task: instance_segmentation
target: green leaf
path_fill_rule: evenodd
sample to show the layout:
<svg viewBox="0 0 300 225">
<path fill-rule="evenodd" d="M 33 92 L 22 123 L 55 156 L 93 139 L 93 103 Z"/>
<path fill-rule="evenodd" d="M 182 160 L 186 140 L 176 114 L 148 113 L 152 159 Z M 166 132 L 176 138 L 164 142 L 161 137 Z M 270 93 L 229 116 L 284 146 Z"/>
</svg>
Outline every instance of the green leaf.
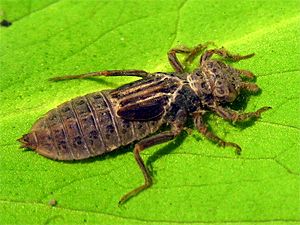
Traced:
<svg viewBox="0 0 300 225">
<path fill-rule="evenodd" d="M 209 224 L 296 224 L 300 221 L 299 192 L 300 159 L 299 150 L 299 131 L 300 127 L 299 110 L 300 30 L 299 1 L 264 0 L 236 1 L 209 0 L 137 1 L 81 1 L 67 0 L 17 1 L 1 0 L 0 16 L 12 22 L 11 27 L 0 27 L 0 71 L 1 77 L 0 92 L 1 96 L 0 179 L 1 183 L 0 202 L 0 224 Z M 120 197 L 143 182 L 143 177 L 134 160 L 131 147 L 121 149 L 112 154 L 81 162 L 69 163 L 52 161 L 30 151 L 20 150 L 16 139 L 28 131 L 34 122 L 49 110 L 74 97 L 99 90 L 114 88 L 137 78 L 112 77 L 49 83 L 48 78 L 66 74 L 75 74 L 108 69 L 143 69 L 149 71 L 172 71 L 166 57 L 167 50 L 180 44 L 191 46 L 210 40 L 214 41 L 220 46 L 224 46 L 233 52 L 244 54 L 255 52 L 256 57 L 234 64 L 238 68 L 249 69 L 257 75 L 257 84 L 263 89 L 261 94 L 250 98 L 245 111 L 253 111 L 263 106 L 272 106 L 272 110 L 264 113 L 261 119 L 246 127 L 235 126 L 212 115 L 209 120 L 212 130 L 226 140 L 238 143 L 243 149 L 241 156 L 236 156 L 232 148 L 222 149 L 205 139 L 195 129 L 190 136 L 183 134 L 174 141 L 153 147 L 143 152 L 142 156 L 153 171 L 155 183 L 152 187 L 130 200 L 122 208 L 117 205 Z M 53 198 L 57 201 L 56 207 L 48 204 Z"/>
</svg>

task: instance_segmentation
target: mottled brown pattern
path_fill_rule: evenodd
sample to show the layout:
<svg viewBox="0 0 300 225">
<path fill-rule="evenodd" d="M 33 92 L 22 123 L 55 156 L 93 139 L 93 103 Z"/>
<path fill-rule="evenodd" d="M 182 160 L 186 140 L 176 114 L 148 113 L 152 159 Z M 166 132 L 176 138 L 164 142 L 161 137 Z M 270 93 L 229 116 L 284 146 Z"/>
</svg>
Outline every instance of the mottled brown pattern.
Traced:
<svg viewBox="0 0 300 225">
<path fill-rule="evenodd" d="M 210 42 L 191 48 L 183 46 L 171 49 L 168 53 L 168 59 L 175 72 L 166 73 L 160 72 L 150 73 L 140 70 L 120 70 L 102 71 L 85 74 L 52 78 L 56 81 L 60 80 L 84 78 L 95 76 L 137 76 L 143 79 L 122 86 L 114 90 L 106 90 L 79 97 L 64 103 L 47 113 L 34 124 L 30 132 L 19 139 L 23 147 L 32 149 L 42 155 L 52 159 L 61 160 L 78 160 L 96 156 L 115 150 L 122 146 L 138 141 L 133 150 L 135 159 L 144 177 L 145 183 L 121 197 L 120 204 L 152 185 L 152 178 L 140 155 L 141 151 L 156 144 L 168 141 L 176 137 L 185 128 L 188 117 L 192 119 L 197 130 L 210 140 L 223 147 L 228 146 L 235 148 L 238 155 L 242 150 L 238 144 L 225 141 L 210 131 L 202 116 L 207 113 L 214 113 L 225 119 L 233 122 L 259 118 L 262 113 L 270 109 L 272 107 L 263 107 L 254 112 L 242 113 L 231 109 L 230 105 L 240 94 L 242 90 L 254 93 L 259 92 L 259 88 L 256 84 L 249 82 L 255 77 L 250 71 L 233 68 L 223 60 L 229 60 L 234 62 L 252 57 L 254 53 L 244 56 L 231 54 L 224 48 L 207 49 Z M 188 63 L 194 60 L 199 53 L 202 53 L 199 61 L 199 65 L 191 74 L 185 69 Z M 178 53 L 185 54 L 186 57 L 182 64 L 177 57 Z M 163 124 L 168 126 L 169 130 L 157 132 Z M 212 55 L 217 55 L 221 59 L 213 59 Z"/>
</svg>

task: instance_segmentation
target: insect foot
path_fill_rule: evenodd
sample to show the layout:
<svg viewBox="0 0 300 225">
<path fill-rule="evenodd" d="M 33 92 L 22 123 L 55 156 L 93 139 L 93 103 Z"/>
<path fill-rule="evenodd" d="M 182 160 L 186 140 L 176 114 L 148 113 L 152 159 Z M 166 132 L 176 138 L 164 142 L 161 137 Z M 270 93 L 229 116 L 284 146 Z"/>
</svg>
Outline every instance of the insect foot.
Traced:
<svg viewBox="0 0 300 225">
<path fill-rule="evenodd" d="M 241 148 L 238 144 L 226 141 L 209 130 L 207 122 L 204 118 L 206 114 L 215 114 L 226 120 L 243 122 L 252 119 L 256 119 L 271 108 L 267 106 L 261 108 L 253 112 L 244 112 L 236 111 L 231 108 L 232 104 L 245 90 L 252 94 L 258 93 L 260 89 L 254 82 L 255 75 L 247 70 L 237 69 L 226 63 L 228 61 L 234 62 L 251 58 L 254 54 L 243 55 L 233 54 L 224 48 L 216 48 L 213 42 L 207 42 L 191 48 L 184 46 L 172 48 L 168 53 L 168 59 L 174 71 L 170 72 L 157 72 L 151 73 L 141 70 L 107 70 L 52 78 L 51 81 L 59 81 L 74 79 L 83 79 L 98 76 L 134 76 L 142 79 L 124 85 L 112 90 L 102 90 L 72 99 L 52 109 L 34 123 L 30 131 L 19 139 L 22 148 L 28 148 L 33 150 L 37 153 L 50 159 L 67 161 L 74 160 L 80 160 L 108 154 L 132 143 L 136 143 L 133 152 L 134 158 L 144 178 L 144 183 L 126 194 L 120 199 L 119 206 L 153 185 L 152 178 L 140 154 L 141 152 L 154 145 L 169 141 L 177 137 L 181 132 L 189 127 L 189 121 L 193 121 L 196 129 L 209 140 L 223 147 L 230 147 L 235 148 L 237 154 L 241 153 Z M 198 60 L 198 66 L 191 72 L 187 70 L 187 65 L 194 60 Z M 182 63 L 178 58 L 178 54 L 183 54 L 185 59 Z"/>
</svg>

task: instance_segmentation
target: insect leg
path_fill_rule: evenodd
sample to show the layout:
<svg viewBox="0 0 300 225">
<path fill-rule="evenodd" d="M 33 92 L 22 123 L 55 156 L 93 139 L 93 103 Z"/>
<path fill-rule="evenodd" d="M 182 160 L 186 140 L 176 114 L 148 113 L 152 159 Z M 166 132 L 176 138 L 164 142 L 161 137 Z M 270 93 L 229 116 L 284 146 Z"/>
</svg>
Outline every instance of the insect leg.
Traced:
<svg viewBox="0 0 300 225">
<path fill-rule="evenodd" d="M 241 60 L 250 58 L 254 56 L 254 53 L 246 55 L 243 56 L 238 54 L 234 55 L 230 53 L 225 48 L 222 48 L 218 49 L 214 49 L 208 50 L 201 56 L 200 63 L 203 64 L 203 62 L 209 59 L 214 55 L 212 54 L 216 54 L 220 56 L 226 60 L 230 60 L 231 61 L 236 62 Z"/>
<path fill-rule="evenodd" d="M 169 51 L 167 54 L 168 55 L 168 59 L 170 64 L 176 72 L 183 73 L 184 71 L 184 67 L 178 59 L 176 55 L 178 53 L 183 53 L 187 54 L 191 52 L 191 49 L 187 47 L 183 46 L 175 48 L 174 48 L 170 50 Z"/>
<path fill-rule="evenodd" d="M 256 84 L 248 82 L 241 82 L 240 85 L 241 89 L 243 89 L 253 93 L 257 93 L 260 89 Z"/>
<path fill-rule="evenodd" d="M 127 194 L 123 196 L 119 202 L 119 204 L 123 204 L 125 202 L 130 198 L 136 195 L 140 192 L 146 189 L 152 185 L 152 179 L 148 170 L 144 163 L 144 162 L 140 155 L 140 152 L 151 146 L 168 141 L 174 138 L 177 134 L 176 132 L 172 131 L 167 131 L 162 133 L 161 133 L 151 137 L 145 139 L 136 144 L 134 148 L 134 156 L 137 163 L 143 174 L 144 178 L 144 184 L 127 193 Z"/>
<path fill-rule="evenodd" d="M 136 195 L 142 191 L 148 188 L 152 185 L 152 179 L 148 169 L 147 168 L 143 160 L 140 155 L 140 152 L 151 146 L 165 142 L 166 142 L 173 139 L 183 130 L 183 126 L 186 120 L 186 113 L 180 110 L 179 109 L 179 113 L 177 113 L 177 117 L 172 126 L 170 131 L 166 131 L 155 135 L 144 139 L 137 143 L 134 148 L 134 156 L 137 163 L 143 174 L 144 178 L 144 184 L 127 193 L 120 199 L 119 204 L 120 205 L 126 202 L 127 200 Z"/>
<path fill-rule="evenodd" d="M 255 78 L 255 75 L 251 72 L 247 70 L 237 69 L 236 69 L 240 74 L 245 76 L 247 78 L 251 80 Z"/>
<path fill-rule="evenodd" d="M 168 53 L 168 58 L 171 65 L 174 69 L 176 72 L 180 72 L 180 73 L 184 72 L 184 65 L 185 67 L 187 63 L 191 63 L 197 55 L 205 50 L 208 46 L 209 45 L 216 45 L 212 42 L 206 42 L 207 43 L 197 45 L 193 48 L 191 48 L 184 46 L 180 46 L 170 49 Z M 180 63 L 176 55 L 178 53 L 187 54 L 186 58 L 184 60 L 183 65 Z"/>
<path fill-rule="evenodd" d="M 194 114 L 194 122 L 195 126 L 198 130 L 201 133 L 207 138 L 212 141 L 223 147 L 228 146 L 234 147 L 236 149 L 236 153 L 239 155 L 241 151 L 241 150 L 240 146 L 236 144 L 231 142 L 227 142 L 223 140 L 212 132 L 208 130 L 208 126 L 205 123 L 203 119 L 203 117 L 204 113 L 202 112 L 198 113 L 198 112 Z"/>
<path fill-rule="evenodd" d="M 186 58 L 184 59 L 184 63 L 191 63 L 195 58 L 195 57 L 205 50 L 210 45 L 212 45 L 216 47 L 215 43 L 213 42 L 207 42 L 203 44 L 199 44 L 193 48 L 191 50 L 188 54 Z"/>
<path fill-rule="evenodd" d="M 70 79 L 80 79 L 92 77 L 97 76 L 134 76 L 146 78 L 145 77 L 151 76 L 148 72 L 141 70 L 109 70 L 107 71 L 102 71 L 92 72 L 84 74 L 74 75 L 70 75 L 55 77 L 49 79 L 49 80 L 54 81 L 58 81 Z"/>
<path fill-rule="evenodd" d="M 227 120 L 234 122 L 238 122 L 245 121 L 249 119 L 254 119 L 259 118 L 262 113 L 272 108 L 270 107 L 263 107 L 254 112 L 244 113 L 239 113 L 229 108 L 224 108 L 220 106 L 216 106 L 218 107 L 212 109 L 221 117 Z"/>
</svg>

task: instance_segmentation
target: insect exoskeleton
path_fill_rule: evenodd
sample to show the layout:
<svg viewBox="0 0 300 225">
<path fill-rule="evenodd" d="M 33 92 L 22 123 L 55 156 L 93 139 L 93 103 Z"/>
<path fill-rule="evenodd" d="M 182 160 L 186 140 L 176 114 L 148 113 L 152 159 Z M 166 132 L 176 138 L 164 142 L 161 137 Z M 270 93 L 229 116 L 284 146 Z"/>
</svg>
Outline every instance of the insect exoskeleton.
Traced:
<svg viewBox="0 0 300 225">
<path fill-rule="evenodd" d="M 135 76 L 143 78 L 113 90 L 106 90 L 93 93 L 70 100 L 49 111 L 33 125 L 30 132 L 19 139 L 23 147 L 32 149 L 42 155 L 55 160 L 79 160 L 101 155 L 135 142 L 134 153 L 135 159 L 143 174 L 145 180 L 144 184 L 129 192 L 121 198 L 120 204 L 152 185 L 152 178 L 140 155 L 141 151 L 156 144 L 168 141 L 176 137 L 185 128 L 187 119 L 191 117 L 197 130 L 210 140 L 224 147 L 229 146 L 234 147 L 239 155 L 241 151 L 240 146 L 234 143 L 224 141 L 209 130 L 202 116 L 210 111 L 229 121 L 242 121 L 260 117 L 261 113 L 272 107 L 263 107 L 254 112 L 242 113 L 232 110 L 229 103 L 233 102 L 243 90 L 254 93 L 258 92 L 259 88 L 256 84 L 248 81 L 255 77 L 250 71 L 233 68 L 222 61 L 224 59 L 234 61 L 250 58 L 253 54 L 243 56 L 230 54 L 225 48 L 207 49 L 210 42 L 208 43 L 191 48 L 183 46 L 171 49 L 168 53 L 169 62 L 175 71 L 167 73 L 161 72 L 149 73 L 142 70 L 119 70 L 101 71 L 78 75 L 71 75 L 53 78 L 54 81 L 83 78 L 95 76 Z M 199 63 L 199 67 L 192 72 L 185 71 L 186 64 L 194 60 L 196 56 L 202 52 Z M 178 52 L 186 55 L 184 63 L 180 62 L 177 57 Z M 158 132 L 163 125 L 170 129 Z M 212 58 L 213 55 L 219 55 L 219 59 Z"/>
</svg>

